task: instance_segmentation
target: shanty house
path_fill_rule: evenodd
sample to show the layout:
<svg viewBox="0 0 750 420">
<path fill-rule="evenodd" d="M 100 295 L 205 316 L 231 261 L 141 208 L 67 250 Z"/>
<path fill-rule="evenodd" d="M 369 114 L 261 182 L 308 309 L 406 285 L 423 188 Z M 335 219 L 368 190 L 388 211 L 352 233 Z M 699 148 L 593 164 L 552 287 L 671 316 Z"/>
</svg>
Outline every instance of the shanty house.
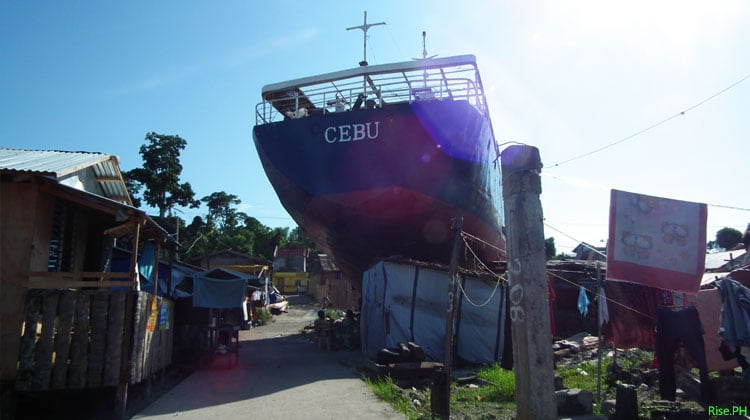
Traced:
<svg viewBox="0 0 750 420">
<path fill-rule="evenodd" d="M 318 302 L 328 301 L 335 307 L 342 309 L 348 309 L 353 308 L 358 310 L 360 305 L 361 292 L 353 287 L 351 282 L 341 271 L 327 254 L 318 254 L 311 258 L 310 269 L 310 292 Z"/>
<path fill-rule="evenodd" d="M 266 268 L 267 262 L 257 257 L 254 257 L 247 254 L 229 249 L 216 251 L 191 261 L 193 265 L 198 266 L 206 270 L 210 270 L 214 268 L 225 268 L 240 272 L 259 275 L 263 271 L 264 267 Z"/>
<path fill-rule="evenodd" d="M 282 293 L 304 293 L 308 292 L 309 281 L 307 265 L 307 259 L 309 255 L 309 249 L 298 247 L 277 247 L 274 252 L 273 271 L 273 282 Z"/>
<path fill-rule="evenodd" d="M 115 415 L 124 413 L 128 385 L 143 381 L 170 363 L 172 350 L 171 301 L 139 289 L 139 270 L 142 274 L 148 267 L 144 264 L 138 269 L 138 255 L 158 266 L 161 249 L 174 249 L 177 243 L 141 210 L 133 207 L 115 156 L 99 153 L 53 151 L 0 148 L 0 347 L 0 378 L 2 382 L 2 413 L 12 418 L 17 392 L 57 391 L 115 387 Z M 133 257 L 126 272 L 111 272 L 112 251 L 116 246 L 131 249 Z M 153 254 L 147 255 L 139 250 L 146 243 Z M 152 270 L 151 276 L 158 276 L 158 270 Z"/>
</svg>

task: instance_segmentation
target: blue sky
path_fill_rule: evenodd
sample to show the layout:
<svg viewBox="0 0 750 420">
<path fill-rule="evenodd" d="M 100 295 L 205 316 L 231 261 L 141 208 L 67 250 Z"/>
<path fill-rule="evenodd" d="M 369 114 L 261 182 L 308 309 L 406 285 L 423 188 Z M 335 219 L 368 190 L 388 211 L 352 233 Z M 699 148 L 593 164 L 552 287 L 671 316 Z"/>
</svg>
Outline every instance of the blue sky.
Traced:
<svg viewBox="0 0 750 420">
<path fill-rule="evenodd" d="M 602 245 L 607 236 L 610 188 L 708 204 L 708 238 L 725 225 L 743 231 L 750 220 L 750 195 L 747 191 L 750 145 L 750 78 L 702 104 L 708 98 L 750 75 L 750 4 L 744 1 L 578 1 L 494 2 L 386 1 L 254 2 L 135 1 L 123 3 L 71 1 L 5 1 L 0 4 L 0 145 L 19 148 L 94 151 L 118 155 L 123 171 L 142 164 L 138 150 L 147 132 L 181 135 L 189 143 L 182 156 L 183 180 L 191 183 L 199 198 L 221 190 L 241 198 L 240 209 L 269 226 L 296 226 L 280 204 L 263 171 L 252 143 L 253 112 L 263 85 L 356 66 L 362 55 L 362 32 L 344 29 L 361 24 L 366 9 L 369 22 L 387 22 L 369 31 L 368 59 L 372 65 L 421 57 L 423 30 L 427 32 L 427 53 L 442 56 L 475 54 L 481 71 L 498 142 L 516 141 L 539 147 L 544 164 L 542 204 L 547 225 L 545 237 L 554 236 L 560 252 L 572 249 L 579 240 Z M 670 117 L 674 118 L 614 146 L 579 159 L 568 160 L 623 139 Z M 188 220 L 204 211 L 184 210 Z"/>
</svg>

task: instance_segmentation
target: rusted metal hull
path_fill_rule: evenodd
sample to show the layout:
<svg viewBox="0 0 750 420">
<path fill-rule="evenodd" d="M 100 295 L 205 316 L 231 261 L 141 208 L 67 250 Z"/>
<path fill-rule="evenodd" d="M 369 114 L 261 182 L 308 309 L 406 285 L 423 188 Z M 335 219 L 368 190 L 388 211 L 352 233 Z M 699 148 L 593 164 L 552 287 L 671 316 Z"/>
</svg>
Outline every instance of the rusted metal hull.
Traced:
<svg viewBox="0 0 750 420">
<path fill-rule="evenodd" d="M 253 131 L 255 144 L 266 173 L 286 210 L 317 244 L 331 256 L 341 270 L 358 280 L 367 268 L 380 259 L 396 255 L 423 261 L 447 263 L 449 258 L 451 219 L 458 214 L 464 215 L 464 231 L 485 241 L 492 246 L 477 246 L 478 255 L 486 261 L 503 259 L 502 214 L 500 172 L 496 146 L 489 120 L 466 101 L 446 101 L 395 104 L 375 109 L 317 115 L 256 126 Z"/>
</svg>

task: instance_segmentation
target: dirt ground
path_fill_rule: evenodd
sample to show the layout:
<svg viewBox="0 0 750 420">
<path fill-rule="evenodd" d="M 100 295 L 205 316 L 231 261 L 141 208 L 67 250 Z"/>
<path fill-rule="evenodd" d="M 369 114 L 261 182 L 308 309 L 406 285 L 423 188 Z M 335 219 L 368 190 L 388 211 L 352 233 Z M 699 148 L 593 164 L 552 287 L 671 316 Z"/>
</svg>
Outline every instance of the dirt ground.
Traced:
<svg viewBox="0 0 750 420">
<path fill-rule="evenodd" d="M 21 396 L 17 412 L 17 419 L 112 419 L 113 389 L 78 392 L 40 394 Z M 318 307 L 309 297 L 292 295 L 289 313 L 274 316 L 267 325 L 240 332 L 241 352 L 248 361 L 248 353 L 257 350 L 254 343 L 286 343 L 283 351 L 314 351 L 315 347 L 312 334 L 306 333 L 304 327 L 314 320 Z M 174 363 L 151 381 L 131 386 L 129 390 L 126 418 L 156 418 L 177 415 L 164 408 L 157 416 L 150 414 L 157 402 L 179 387 L 198 371 L 203 370 L 226 376 L 224 367 Z M 619 372 L 620 378 L 628 382 L 638 384 L 638 401 L 658 400 L 658 387 L 654 370 L 645 365 L 639 368 L 633 365 L 625 372 Z M 472 403 L 453 411 L 451 418 L 510 419 L 516 417 L 513 409 L 490 403 Z M 559 360 L 558 364 L 574 364 L 593 363 L 596 355 L 595 349 L 586 349 Z M 409 400 L 426 405 L 429 388 L 402 390 Z M 363 362 L 363 356 L 351 352 L 333 363 L 349 363 L 356 358 Z M 390 410 L 382 413 L 385 418 L 403 418 Z M 362 369 L 361 365 L 347 367 L 349 373 L 342 373 L 351 376 L 354 368 Z M 268 398 L 267 394 L 263 393 L 253 399 Z M 241 396 L 231 403 L 244 403 Z M 624 353 L 619 356 L 622 362 L 627 361 Z M 279 385 L 279 391 L 283 391 L 286 385 Z M 271 366 L 272 369 L 281 369 L 281 366 Z M 340 357 L 334 351 L 331 356 Z M 638 377 L 626 377 L 635 373 Z"/>
</svg>

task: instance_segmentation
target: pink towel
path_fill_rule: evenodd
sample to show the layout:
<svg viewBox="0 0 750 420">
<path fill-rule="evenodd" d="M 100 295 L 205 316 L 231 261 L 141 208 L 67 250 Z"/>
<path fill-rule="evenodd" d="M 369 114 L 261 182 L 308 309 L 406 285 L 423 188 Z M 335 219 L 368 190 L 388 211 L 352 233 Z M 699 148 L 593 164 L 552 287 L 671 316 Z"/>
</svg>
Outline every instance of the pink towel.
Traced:
<svg viewBox="0 0 750 420">
<path fill-rule="evenodd" d="M 705 264 L 707 206 L 703 204 L 650 196 L 615 190 L 611 190 L 609 245 L 607 255 L 607 280 L 633 282 L 660 289 L 694 293 L 698 291 Z"/>
</svg>

